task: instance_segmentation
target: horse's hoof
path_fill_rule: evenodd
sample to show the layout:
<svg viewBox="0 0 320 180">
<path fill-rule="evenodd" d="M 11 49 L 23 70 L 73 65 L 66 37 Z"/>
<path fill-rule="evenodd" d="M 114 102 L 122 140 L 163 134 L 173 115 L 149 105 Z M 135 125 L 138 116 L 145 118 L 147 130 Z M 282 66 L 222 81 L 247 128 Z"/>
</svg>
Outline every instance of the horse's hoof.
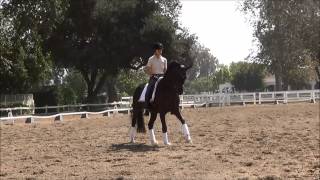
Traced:
<svg viewBox="0 0 320 180">
<path fill-rule="evenodd" d="M 186 142 L 187 143 L 188 143 L 192 144 L 192 140 L 191 139 L 187 139 Z"/>
<path fill-rule="evenodd" d="M 158 145 L 158 141 L 153 141 L 155 142 L 151 142 L 151 146 L 152 145 L 155 146 L 153 145 Z"/>
<path fill-rule="evenodd" d="M 169 142 L 163 144 L 169 146 L 171 145 L 173 145 Z"/>
<path fill-rule="evenodd" d="M 130 143 L 132 143 L 132 144 L 136 142 L 135 140 L 130 140 L 129 144 Z"/>
</svg>

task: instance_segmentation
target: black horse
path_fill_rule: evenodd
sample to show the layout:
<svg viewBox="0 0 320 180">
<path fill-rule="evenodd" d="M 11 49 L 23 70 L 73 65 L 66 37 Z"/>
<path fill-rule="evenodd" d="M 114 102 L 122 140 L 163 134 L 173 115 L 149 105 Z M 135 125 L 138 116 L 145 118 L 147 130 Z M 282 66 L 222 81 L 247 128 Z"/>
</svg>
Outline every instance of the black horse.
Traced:
<svg viewBox="0 0 320 180">
<path fill-rule="evenodd" d="M 170 113 L 175 115 L 179 119 L 182 124 L 182 130 L 187 142 L 191 142 L 191 139 L 187 124 L 183 118 L 180 113 L 179 106 L 180 100 L 179 95 L 183 93 L 183 85 L 186 78 L 186 71 L 191 67 L 186 67 L 176 62 L 171 62 L 168 66 L 167 70 L 162 79 L 158 81 L 154 100 L 149 110 L 151 114 L 148 126 L 151 142 L 152 145 L 157 144 L 154 133 L 153 127 L 158 113 L 160 114 L 160 120 L 161 118 L 163 136 L 164 144 L 170 145 L 168 140 L 167 129 L 165 118 L 166 113 L 170 112 Z M 143 113 L 146 103 L 138 101 L 144 88 L 146 84 L 143 84 L 136 88 L 134 93 L 132 107 L 133 107 L 132 114 L 132 122 L 130 132 L 130 142 L 135 142 L 134 138 L 137 132 L 145 133 L 146 131 L 143 117 Z"/>
</svg>

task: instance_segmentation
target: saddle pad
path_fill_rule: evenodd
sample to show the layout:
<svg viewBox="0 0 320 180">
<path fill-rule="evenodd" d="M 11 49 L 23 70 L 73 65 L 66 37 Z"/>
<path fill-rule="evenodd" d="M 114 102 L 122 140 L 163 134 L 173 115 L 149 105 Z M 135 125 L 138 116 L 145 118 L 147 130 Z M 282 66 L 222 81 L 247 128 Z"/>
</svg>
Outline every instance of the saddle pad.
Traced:
<svg viewBox="0 0 320 180">
<path fill-rule="evenodd" d="M 145 102 L 145 97 L 147 89 L 148 83 L 144 86 L 144 88 L 142 92 L 138 101 L 139 102 Z"/>
<path fill-rule="evenodd" d="M 142 92 L 138 101 L 139 102 L 145 102 L 145 97 L 147 89 L 148 83 L 144 86 L 144 88 Z M 157 87 L 158 84 L 163 77 L 161 77 L 156 81 L 152 94 L 152 98 L 151 96 L 150 102 L 153 102 L 154 100 Z"/>
<path fill-rule="evenodd" d="M 152 95 L 150 102 L 153 102 L 154 100 L 157 87 L 158 84 L 163 77 L 160 77 L 155 84 L 155 85 Z"/>
</svg>

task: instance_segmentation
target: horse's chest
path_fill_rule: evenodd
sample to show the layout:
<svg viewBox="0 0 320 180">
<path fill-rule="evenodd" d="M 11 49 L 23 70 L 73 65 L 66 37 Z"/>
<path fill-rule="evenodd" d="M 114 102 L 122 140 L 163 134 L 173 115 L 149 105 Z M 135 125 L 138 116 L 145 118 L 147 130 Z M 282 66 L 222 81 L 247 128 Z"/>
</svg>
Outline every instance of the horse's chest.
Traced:
<svg viewBox="0 0 320 180">
<path fill-rule="evenodd" d="M 156 103 L 160 105 L 160 104 L 164 104 L 169 107 L 170 106 L 176 106 L 179 101 L 179 96 L 176 94 L 175 94 L 168 92 L 161 92 L 160 94 L 160 91 L 157 97 L 156 95 Z"/>
</svg>

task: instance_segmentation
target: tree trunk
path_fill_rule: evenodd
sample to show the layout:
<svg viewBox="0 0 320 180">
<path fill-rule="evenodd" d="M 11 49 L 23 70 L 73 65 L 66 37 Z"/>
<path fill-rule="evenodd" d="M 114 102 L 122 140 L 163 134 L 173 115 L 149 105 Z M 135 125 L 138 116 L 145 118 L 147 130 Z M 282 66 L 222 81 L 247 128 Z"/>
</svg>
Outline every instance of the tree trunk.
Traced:
<svg viewBox="0 0 320 180">
<path fill-rule="evenodd" d="M 108 102 L 112 102 L 120 100 L 119 99 L 117 92 L 117 90 L 115 86 L 116 80 L 117 79 L 113 77 L 109 77 L 111 78 L 108 78 L 106 82 L 107 88 Z"/>
<path fill-rule="evenodd" d="M 283 80 L 283 83 L 282 90 L 287 91 L 289 87 L 289 82 L 287 80 Z"/>
<path fill-rule="evenodd" d="M 100 91 L 102 88 L 106 80 L 107 74 L 106 72 L 103 72 L 99 78 L 98 76 L 99 72 L 98 72 L 97 68 L 96 70 L 92 70 L 89 72 L 90 71 L 81 70 L 81 73 L 86 82 L 87 86 L 87 92 L 88 94 L 86 99 L 86 103 L 93 103 L 97 102 L 97 96 Z"/>
<path fill-rule="evenodd" d="M 282 80 L 281 76 L 277 73 L 275 73 L 275 91 L 281 91 L 282 89 Z"/>
<path fill-rule="evenodd" d="M 93 91 L 91 91 L 89 92 L 88 90 L 88 95 L 85 102 L 88 103 L 94 103 L 96 100 L 97 95 L 94 94 Z"/>
<path fill-rule="evenodd" d="M 316 73 L 318 77 L 318 81 L 320 81 L 320 65 L 319 65 L 315 67 Z"/>
</svg>

